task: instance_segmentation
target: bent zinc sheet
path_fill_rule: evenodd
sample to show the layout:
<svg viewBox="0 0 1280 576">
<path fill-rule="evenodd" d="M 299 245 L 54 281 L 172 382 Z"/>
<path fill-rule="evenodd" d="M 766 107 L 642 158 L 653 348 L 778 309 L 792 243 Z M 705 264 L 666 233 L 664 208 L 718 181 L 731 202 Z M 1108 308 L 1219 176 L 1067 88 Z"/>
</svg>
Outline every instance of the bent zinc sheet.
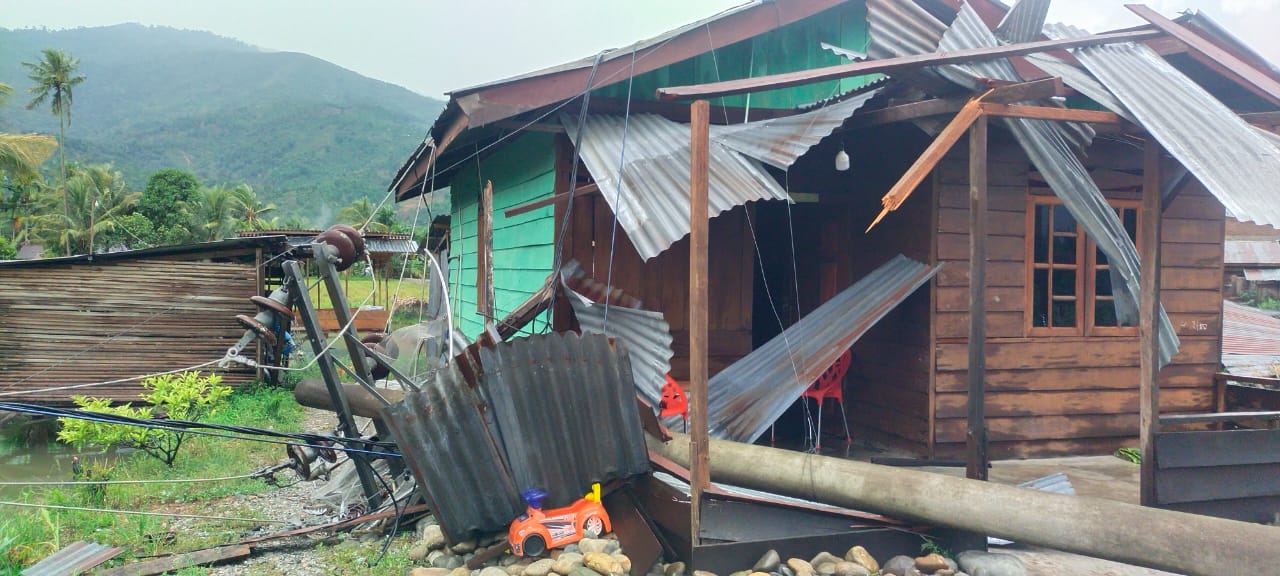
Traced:
<svg viewBox="0 0 1280 576">
<path fill-rule="evenodd" d="M 1280 150 L 1231 110 L 1145 45 L 1135 42 L 1076 49 L 1073 54 L 1123 105 L 1126 110 L 1175 158 L 1182 164 L 1238 219 L 1280 227 L 1280 197 L 1275 192 L 1275 183 L 1280 181 Z M 1054 38 L 1070 38 L 1089 34 L 1077 28 L 1059 24 L 1045 27 L 1045 33 Z"/>
<path fill-rule="evenodd" d="M 711 437 L 751 443 L 758 439 L 781 414 L 846 350 L 882 318 L 937 273 L 941 265 L 932 267 L 898 255 L 803 318 L 778 336 L 717 374 L 708 383 L 708 407 Z"/>
<path fill-rule="evenodd" d="M 661 399 L 661 389 L 670 370 L 670 361 L 673 355 L 671 328 L 661 312 L 644 310 L 640 301 L 602 283 L 587 277 L 585 272 L 576 260 L 571 260 L 563 266 L 561 273 L 566 292 L 581 330 L 586 333 L 602 334 L 622 341 L 627 347 L 636 390 L 653 406 L 658 406 Z"/>
<path fill-rule="evenodd" d="M 777 118 L 723 126 L 718 125 L 710 127 L 710 139 L 740 153 L 785 171 L 810 149 L 838 128 L 852 115 L 880 92 L 880 88 L 874 88 L 850 96 L 844 100 L 800 114 Z"/>
<path fill-rule="evenodd" d="M 1125 231 L 1117 215 L 1072 149 L 1072 144 L 1086 147 L 1092 131 L 1066 130 L 1052 122 L 1017 118 L 1002 118 L 1000 122 L 1013 133 L 1020 146 L 1089 237 L 1095 241 L 1113 264 L 1111 270 L 1117 305 L 1117 312 L 1127 324 L 1137 322 L 1140 268 L 1137 250 Z M 907 25 L 899 22 L 896 27 L 881 26 L 882 36 L 872 36 L 875 53 L 903 56 L 921 53 L 929 39 L 920 37 L 920 31 L 937 31 L 940 24 L 924 11 L 899 9 L 897 3 L 909 4 L 908 0 L 877 0 L 872 3 L 871 21 L 886 21 L 886 16 L 875 14 L 876 6 L 893 6 L 892 14 L 927 21 Z M 999 46 L 999 41 L 967 3 L 961 7 L 954 22 L 936 39 L 936 50 L 946 51 Z M 937 73 L 964 87 L 975 87 L 977 78 L 984 77 L 1016 82 L 1022 79 L 1007 59 L 937 67 Z M 1178 349 L 1180 343 L 1163 307 L 1159 317 L 1160 365 L 1166 365 Z M 1011 34 L 1022 35 L 1035 22 L 1021 21 Z M 906 38 L 898 38 L 892 34 L 900 28 L 917 32 Z M 1024 13 L 1019 19 L 1030 17 L 1042 13 L 1038 8 Z"/>
<path fill-rule="evenodd" d="M 690 139 L 690 127 L 653 114 L 632 114 L 629 119 L 614 116 L 590 115 L 584 128 L 581 143 L 575 142 L 582 160 L 592 175 L 604 198 L 616 215 L 617 221 L 644 260 L 656 256 L 689 233 Z M 788 200 L 788 195 L 758 161 L 745 157 L 721 144 L 711 142 L 709 152 L 708 213 L 711 218 L 736 206 L 757 200 Z M 576 120 L 561 117 L 570 137 L 577 138 Z"/>
</svg>

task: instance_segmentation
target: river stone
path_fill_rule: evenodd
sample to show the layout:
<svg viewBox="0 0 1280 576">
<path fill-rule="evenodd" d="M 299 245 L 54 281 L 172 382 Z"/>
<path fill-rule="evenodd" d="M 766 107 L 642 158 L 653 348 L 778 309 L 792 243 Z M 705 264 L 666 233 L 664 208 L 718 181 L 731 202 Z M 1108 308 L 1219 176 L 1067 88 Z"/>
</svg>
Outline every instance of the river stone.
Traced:
<svg viewBox="0 0 1280 576">
<path fill-rule="evenodd" d="M 449 571 L 450 576 L 471 576 L 472 572 L 473 571 L 464 566 L 459 567 L 455 568 L 450 572 Z"/>
<path fill-rule="evenodd" d="M 558 574 L 566 576 L 570 574 L 573 570 L 583 565 L 583 557 L 580 553 L 566 551 L 560 554 L 553 565 L 552 570 Z"/>
<path fill-rule="evenodd" d="M 719 576 L 713 572 L 700 570 L 696 570 L 692 572 L 692 576 Z"/>
<path fill-rule="evenodd" d="M 815 566 L 815 571 L 821 576 L 834 576 L 836 572 L 836 564 L 832 562 L 823 562 Z"/>
<path fill-rule="evenodd" d="M 835 565 L 835 573 L 839 576 L 870 576 L 871 572 L 864 566 L 856 562 L 842 561 Z"/>
<path fill-rule="evenodd" d="M 866 568 L 869 572 L 874 573 L 880 571 L 880 566 L 876 559 L 862 546 L 852 546 L 846 553 L 844 557 L 846 561 L 854 562 Z"/>
<path fill-rule="evenodd" d="M 434 567 L 443 567 L 443 559 L 449 554 L 444 550 L 433 550 L 426 555 L 425 559 L 427 563 Z"/>
<path fill-rule="evenodd" d="M 974 550 L 962 552 L 959 556 L 959 568 L 965 572 L 977 576 L 1026 576 L 1026 570 L 1019 558 L 1006 554 L 992 553 Z"/>
<path fill-rule="evenodd" d="M 481 569 L 480 576 L 508 576 L 505 570 L 500 568 L 492 567 L 488 567 Z"/>
<path fill-rule="evenodd" d="M 437 524 L 426 525 L 422 531 L 422 543 L 432 550 L 443 548 L 446 542 L 441 527 Z"/>
<path fill-rule="evenodd" d="M 523 576 L 527 568 L 531 562 L 527 560 L 520 560 L 520 561 L 506 565 L 505 568 L 505 572 L 510 576 Z"/>
<path fill-rule="evenodd" d="M 925 576 L 925 574 L 918 569 L 913 566 L 906 568 L 905 576 Z"/>
<path fill-rule="evenodd" d="M 605 549 L 609 541 L 602 539 L 582 538 L 577 544 L 580 552 L 585 555 L 594 552 L 605 552 Z"/>
<path fill-rule="evenodd" d="M 814 556 L 809 562 L 811 566 L 815 567 L 815 568 L 822 564 L 827 563 L 835 564 L 842 561 L 842 558 L 836 556 L 828 552 L 824 551 Z"/>
<path fill-rule="evenodd" d="M 449 576 L 451 571 L 439 568 L 417 567 L 410 571 L 409 576 Z"/>
<path fill-rule="evenodd" d="M 524 571 L 524 576 L 547 576 L 552 570 L 556 560 L 548 559 L 541 559 L 535 561 L 527 566 Z"/>
<path fill-rule="evenodd" d="M 584 555 L 583 562 L 585 566 L 603 575 L 616 575 L 624 573 L 619 563 L 611 556 L 602 552 L 589 552 Z"/>
<path fill-rule="evenodd" d="M 730 576 L 749 576 L 751 572 L 750 570 L 740 570 L 742 571 L 737 571 L 730 574 Z"/>
<path fill-rule="evenodd" d="M 778 552 L 774 549 L 770 549 L 756 562 L 752 569 L 757 572 L 772 572 L 778 569 L 781 562 Z"/>
<path fill-rule="evenodd" d="M 564 552 L 580 553 L 579 554 L 583 553 L 580 548 L 579 543 L 575 542 L 564 547 Z"/>
<path fill-rule="evenodd" d="M 420 542 L 411 547 L 407 555 L 411 562 L 418 563 L 423 561 L 429 552 L 429 548 L 424 543 Z"/>
<path fill-rule="evenodd" d="M 756 571 L 750 573 L 749 576 L 771 576 L 771 573 L 765 572 L 760 572 Z"/>
<path fill-rule="evenodd" d="M 622 552 L 621 544 L 618 540 L 614 539 L 607 539 L 605 547 L 604 552 L 611 555 L 617 554 Z M 608 535 L 612 537 L 612 534 Z"/>
<path fill-rule="evenodd" d="M 677 561 L 668 564 L 663 567 L 663 572 L 664 576 L 684 576 L 686 569 L 685 563 Z"/>
<path fill-rule="evenodd" d="M 571 571 L 568 576 L 602 576 L 602 575 L 588 568 L 584 567 L 578 567 Z"/>
<path fill-rule="evenodd" d="M 445 564 L 444 568 L 451 569 L 449 570 L 455 569 L 461 567 L 465 564 L 465 560 L 460 556 L 453 555 L 445 557 Z"/>
<path fill-rule="evenodd" d="M 796 576 L 813 576 L 814 572 L 813 566 L 803 559 L 797 558 L 790 558 L 785 563 Z"/>
<path fill-rule="evenodd" d="M 794 572 L 786 565 L 782 563 L 776 571 L 782 575 L 780 576 L 796 576 Z"/>
<path fill-rule="evenodd" d="M 477 547 L 477 542 L 473 539 L 468 539 L 454 545 L 450 548 L 454 553 L 463 554 L 475 551 Z"/>
<path fill-rule="evenodd" d="M 620 552 L 611 553 L 612 558 L 620 565 L 623 574 L 630 574 L 632 569 L 632 562 L 630 558 Z"/>
<path fill-rule="evenodd" d="M 925 556 L 915 558 L 914 563 L 915 568 L 926 574 L 931 574 L 939 570 L 948 569 L 949 567 L 945 557 L 936 553 L 931 553 Z"/>
<path fill-rule="evenodd" d="M 900 555 L 892 558 L 881 567 L 880 573 L 885 576 L 891 575 L 896 576 L 906 576 L 907 568 L 914 568 L 914 559 L 908 556 Z"/>
</svg>

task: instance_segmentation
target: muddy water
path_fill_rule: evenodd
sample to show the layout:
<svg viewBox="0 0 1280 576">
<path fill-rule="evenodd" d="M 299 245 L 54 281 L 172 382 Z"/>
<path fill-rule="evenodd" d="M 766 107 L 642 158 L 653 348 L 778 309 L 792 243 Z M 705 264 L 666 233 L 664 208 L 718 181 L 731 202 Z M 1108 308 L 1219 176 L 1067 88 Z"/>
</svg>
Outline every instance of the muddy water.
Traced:
<svg viewBox="0 0 1280 576">
<path fill-rule="evenodd" d="M 119 457 L 116 453 L 105 453 L 98 451 L 79 450 L 57 443 L 50 443 L 46 445 L 31 447 L 14 447 L 10 445 L 0 445 L 0 482 L 34 482 L 75 480 L 73 473 L 73 457 L 78 457 L 82 468 L 90 469 L 112 463 Z M 0 485 L 0 499 L 10 500 L 18 497 L 28 487 Z"/>
</svg>

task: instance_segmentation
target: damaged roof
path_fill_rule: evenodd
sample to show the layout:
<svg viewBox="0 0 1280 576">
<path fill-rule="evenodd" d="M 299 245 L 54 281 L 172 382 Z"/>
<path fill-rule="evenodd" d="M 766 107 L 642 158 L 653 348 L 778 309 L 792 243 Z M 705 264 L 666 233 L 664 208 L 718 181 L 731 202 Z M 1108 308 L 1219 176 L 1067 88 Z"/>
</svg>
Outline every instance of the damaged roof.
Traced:
<svg viewBox="0 0 1280 576">
<path fill-rule="evenodd" d="M 1229 266 L 1280 267 L 1280 241 L 1272 240 L 1225 240 L 1224 245 L 1224 263 Z"/>
</svg>

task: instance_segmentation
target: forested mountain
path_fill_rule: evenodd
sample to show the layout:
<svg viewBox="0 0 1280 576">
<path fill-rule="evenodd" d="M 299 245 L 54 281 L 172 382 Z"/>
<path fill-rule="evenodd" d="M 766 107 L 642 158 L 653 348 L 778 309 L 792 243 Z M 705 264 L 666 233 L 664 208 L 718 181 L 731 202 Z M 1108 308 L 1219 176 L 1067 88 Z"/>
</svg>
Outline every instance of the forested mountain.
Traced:
<svg viewBox="0 0 1280 576">
<path fill-rule="evenodd" d="M 168 166 L 190 171 L 206 183 L 250 184 L 262 199 L 276 203 L 284 214 L 296 214 L 319 222 L 360 196 L 380 200 L 395 170 L 424 135 L 443 103 L 394 85 L 372 79 L 305 54 L 267 51 L 210 33 L 128 24 L 106 27 L 52 31 L 0 29 L 0 81 L 15 88 L 10 105 L 0 110 L 0 132 L 37 131 L 56 135 L 58 122 L 45 105 L 29 111 L 24 109 L 30 84 L 21 62 L 37 62 L 43 48 L 58 48 L 81 60 L 78 72 L 87 78 L 75 91 L 71 125 L 66 134 L 68 161 L 87 163 L 111 162 L 125 175 L 131 188 L 139 191 L 150 173 Z"/>
</svg>

